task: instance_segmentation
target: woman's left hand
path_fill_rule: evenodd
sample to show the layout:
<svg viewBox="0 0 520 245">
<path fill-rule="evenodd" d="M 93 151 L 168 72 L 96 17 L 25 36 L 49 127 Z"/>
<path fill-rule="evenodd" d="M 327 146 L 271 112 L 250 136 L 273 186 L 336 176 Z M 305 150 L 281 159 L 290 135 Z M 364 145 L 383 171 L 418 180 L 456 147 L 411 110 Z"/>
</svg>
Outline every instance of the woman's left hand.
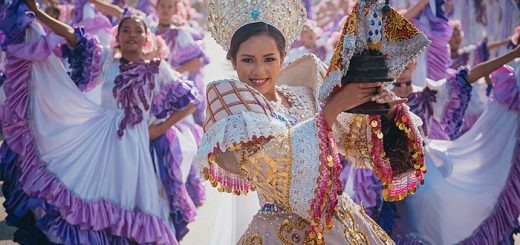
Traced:
<svg viewBox="0 0 520 245">
<path fill-rule="evenodd" d="M 390 110 L 388 114 L 386 115 L 387 119 L 392 120 L 394 119 L 396 105 L 403 103 L 405 103 L 409 100 L 407 98 L 403 98 L 399 97 L 393 92 L 382 87 L 378 88 L 378 93 L 371 98 L 371 101 L 380 104 L 389 104 L 390 106 Z"/>
</svg>

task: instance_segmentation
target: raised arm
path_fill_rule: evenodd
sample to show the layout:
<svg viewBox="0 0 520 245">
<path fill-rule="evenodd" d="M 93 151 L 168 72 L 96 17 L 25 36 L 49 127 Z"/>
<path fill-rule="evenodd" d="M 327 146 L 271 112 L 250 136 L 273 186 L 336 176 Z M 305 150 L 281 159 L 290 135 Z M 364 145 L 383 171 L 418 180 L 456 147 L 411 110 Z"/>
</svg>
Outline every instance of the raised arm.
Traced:
<svg viewBox="0 0 520 245">
<path fill-rule="evenodd" d="M 54 33 L 65 38 L 70 46 L 73 47 L 75 46 L 78 40 L 73 28 L 70 26 L 51 17 L 37 7 L 35 0 L 24 0 L 30 10 L 34 12 L 37 19 L 46 26 Z"/>
<path fill-rule="evenodd" d="M 103 13 L 110 16 L 114 17 L 119 18 L 123 15 L 124 11 L 123 9 L 118 6 L 106 1 L 102 0 L 90 0 L 90 2 L 94 4 L 96 8 L 97 9 Z"/>
<path fill-rule="evenodd" d="M 481 63 L 475 66 L 469 73 L 467 79 L 468 83 L 475 83 L 480 78 L 488 75 L 502 66 L 516 58 L 520 57 L 520 45 L 510 52 L 500 57 Z"/>
<path fill-rule="evenodd" d="M 414 18 L 428 5 L 429 1 L 427 0 L 420 0 L 419 2 L 407 9 L 407 10 L 403 15 L 403 16 L 406 20 L 410 21 Z"/>
<path fill-rule="evenodd" d="M 510 43 L 511 38 L 509 37 L 505 39 L 504 40 L 492 42 L 488 44 L 488 49 L 496 49 L 506 45 Z"/>
</svg>

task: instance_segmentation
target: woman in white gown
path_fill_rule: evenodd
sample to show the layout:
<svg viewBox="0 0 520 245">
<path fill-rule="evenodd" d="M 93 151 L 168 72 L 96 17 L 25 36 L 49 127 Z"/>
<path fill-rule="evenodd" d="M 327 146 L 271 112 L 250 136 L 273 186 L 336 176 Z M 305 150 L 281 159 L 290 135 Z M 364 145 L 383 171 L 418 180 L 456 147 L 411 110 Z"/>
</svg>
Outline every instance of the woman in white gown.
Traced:
<svg viewBox="0 0 520 245">
<path fill-rule="evenodd" d="M 122 59 L 115 59 L 111 50 L 98 50 L 87 35 L 51 18 L 38 9 L 34 1 L 30 0 L 26 3 L 15 1 L 2 11 L 2 30 L 7 38 L 1 43 L 7 54 L 7 78 L 4 85 L 6 96 L 6 117 L 3 121 L 5 140 L 2 149 L 2 178 L 9 223 L 18 227 L 15 239 L 22 243 L 48 242 L 70 244 L 125 244 L 132 243 L 177 244 L 175 204 L 176 193 L 172 192 L 172 182 L 176 179 L 168 162 L 153 159 L 160 154 L 151 150 L 150 141 L 162 136 L 176 122 L 193 112 L 199 96 L 192 83 L 185 81 L 162 60 L 142 60 L 142 49 L 145 42 L 147 29 L 141 19 L 134 17 L 124 18 L 119 26 L 117 38 L 122 51 Z M 69 78 L 60 60 L 53 54 L 54 47 L 64 38 L 73 49 L 88 45 L 94 58 L 87 59 L 89 67 L 80 77 Z M 88 88 L 90 83 L 97 83 L 103 88 L 101 106 L 91 101 L 76 87 L 79 80 Z M 59 36 L 52 34 L 46 35 L 40 24 L 35 21 L 34 17 Z"/>
<path fill-rule="evenodd" d="M 305 16 L 298 0 L 275 3 L 268 1 L 244 1 L 214 0 L 209 5 L 209 28 L 216 40 L 226 50 L 240 80 L 224 80 L 211 83 L 207 88 L 208 110 L 204 137 L 196 159 L 204 178 L 220 191 L 242 195 L 254 190 L 258 191 L 260 207 L 246 231 L 240 235 L 239 244 L 272 244 L 326 242 L 332 244 L 368 243 L 373 244 L 393 244 L 384 232 L 356 205 L 347 196 L 342 195 L 338 176 L 340 167 L 333 136 L 342 145 L 351 139 L 359 137 L 367 140 L 364 145 L 349 146 L 349 152 L 340 151 L 351 156 L 360 152 L 371 152 L 368 157 L 361 156 L 357 158 L 361 164 L 370 164 L 384 174 L 388 184 L 386 191 L 389 198 L 401 198 L 414 191 L 420 184 L 422 176 L 421 164 L 422 144 L 406 107 L 395 106 L 388 115 L 372 117 L 340 113 L 346 109 L 369 100 L 378 92 L 374 99 L 379 103 L 403 101 L 393 97 L 378 84 L 355 84 L 348 86 L 321 104 L 318 93 L 325 74 L 323 64 L 314 56 L 305 56 L 290 64 L 281 71 L 286 48 L 299 32 Z M 220 209 L 228 209 L 229 216 L 221 215 L 215 227 L 219 232 L 227 230 L 223 225 L 248 219 L 239 216 L 234 208 L 244 209 L 231 205 Z M 408 51 L 413 58 L 429 42 L 417 31 L 402 39 L 410 44 L 418 44 Z M 380 156 L 396 154 L 397 147 L 405 151 L 404 162 L 412 164 L 399 170 L 389 170 L 390 160 Z M 392 131 L 401 137 L 398 144 L 381 151 L 383 134 L 387 130 Z M 370 11 L 380 11 L 385 4 L 381 1 L 374 5 L 366 4 Z M 353 132 L 353 128 L 363 125 L 366 131 Z M 396 70 L 404 60 L 394 62 Z M 331 122 L 332 128 L 326 128 L 324 121 Z M 237 15 L 230 15 L 231 10 L 238 10 Z M 412 27 L 406 22 L 405 28 Z M 397 126 L 393 123 L 401 125 L 402 131 Z"/>
</svg>

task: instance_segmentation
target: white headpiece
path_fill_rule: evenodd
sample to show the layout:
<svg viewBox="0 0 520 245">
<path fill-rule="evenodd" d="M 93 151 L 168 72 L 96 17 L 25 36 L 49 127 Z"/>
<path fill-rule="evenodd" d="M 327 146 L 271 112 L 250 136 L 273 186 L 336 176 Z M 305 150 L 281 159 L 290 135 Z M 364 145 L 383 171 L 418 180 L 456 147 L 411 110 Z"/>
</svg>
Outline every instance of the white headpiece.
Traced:
<svg viewBox="0 0 520 245">
<path fill-rule="evenodd" d="M 235 32 L 241 27 L 251 23 L 262 22 L 269 24 L 278 29 L 284 35 L 286 42 L 286 48 L 290 47 L 293 41 L 297 38 L 306 22 L 306 11 L 302 5 L 300 0 L 211 0 L 208 6 L 208 28 L 214 38 L 225 50 L 229 50 L 231 40 Z"/>
</svg>

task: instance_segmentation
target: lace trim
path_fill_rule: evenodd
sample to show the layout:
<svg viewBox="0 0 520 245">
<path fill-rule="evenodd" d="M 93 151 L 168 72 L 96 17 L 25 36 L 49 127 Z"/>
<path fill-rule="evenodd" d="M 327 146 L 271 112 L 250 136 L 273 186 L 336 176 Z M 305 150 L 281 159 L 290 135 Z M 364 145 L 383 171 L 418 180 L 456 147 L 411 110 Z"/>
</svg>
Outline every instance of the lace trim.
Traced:
<svg viewBox="0 0 520 245">
<path fill-rule="evenodd" d="M 216 164 L 215 154 L 221 152 L 235 149 L 242 144 L 264 138 L 283 136 L 287 134 L 287 129 L 283 123 L 275 120 L 271 117 L 266 115 L 252 112 L 240 112 L 240 114 L 232 115 L 218 121 L 205 133 L 198 151 L 195 160 L 205 180 L 209 180 L 213 186 L 223 191 L 229 192 L 233 192 L 238 195 L 250 191 L 254 191 L 255 187 L 251 188 L 253 184 L 243 176 L 231 173 L 222 168 Z"/>
<path fill-rule="evenodd" d="M 315 181 L 318 177 L 319 173 L 320 152 L 318 134 L 318 130 L 316 127 L 316 119 L 313 118 L 295 126 L 292 130 L 292 135 L 290 135 L 292 143 L 292 154 L 293 160 L 291 172 L 291 185 L 289 197 L 289 201 L 293 211 L 307 220 L 312 220 L 309 210 L 311 201 L 314 195 L 314 190 L 316 189 L 317 185 Z"/>
<path fill-rule="evenodd" d="M 284 135 L 287 133 L 287 129 L 283 123 L 273 119 L 272 117 L 262 114 L 251 112 L 240 112 L 240 114 L 231 115 L 215 123 L 210 129 L 205 132 L 196 158 L 207 158 L 209 153 L 214 153 L 216 149 L 227 149 L 235 144 L 244 143 L 251 141 L 257 138 Z"/>
</svg>

